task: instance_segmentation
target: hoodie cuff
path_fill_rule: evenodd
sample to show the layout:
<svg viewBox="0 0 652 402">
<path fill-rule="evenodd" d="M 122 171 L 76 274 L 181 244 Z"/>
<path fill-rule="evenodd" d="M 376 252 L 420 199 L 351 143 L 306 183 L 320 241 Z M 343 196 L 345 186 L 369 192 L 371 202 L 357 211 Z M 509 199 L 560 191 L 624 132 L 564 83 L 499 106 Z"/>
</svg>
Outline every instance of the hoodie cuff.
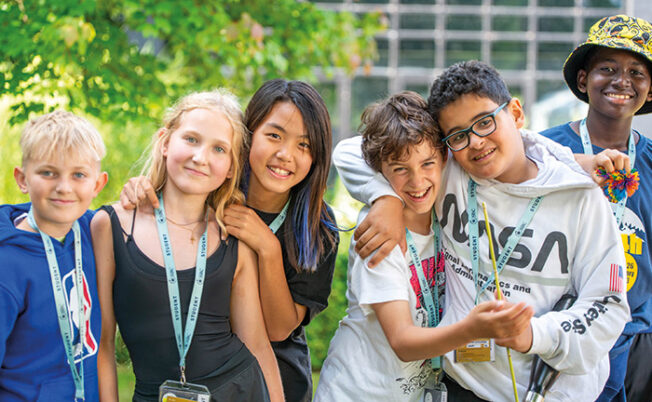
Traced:
<svg viewBox="0 0 652 402">
<path fill-rule="evenodd" d="M 535 354 L 544 357 L 554 348 L 553 339 L 546 329 L 545 319 L 541 317 L 534 317 L 531 319 L 532 337 L 532 344 L 530 350 L 525 353 L 531 355 Z"/>
</svg>

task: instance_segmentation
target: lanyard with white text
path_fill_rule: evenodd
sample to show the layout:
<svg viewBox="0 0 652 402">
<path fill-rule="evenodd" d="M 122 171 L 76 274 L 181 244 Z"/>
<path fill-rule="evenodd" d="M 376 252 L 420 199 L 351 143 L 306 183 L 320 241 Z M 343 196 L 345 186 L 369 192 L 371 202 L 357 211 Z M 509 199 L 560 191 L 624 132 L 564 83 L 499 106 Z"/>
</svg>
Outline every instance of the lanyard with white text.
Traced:
<svg viewBox="0 0 652 402">
<path fill-rule="evenodd" d="M 181 382 L 185 384 L 185 359 L 191 343 L 198 316 L 204 282 L 206 266 L 208 223 L 200 241 L 198 247 L 196 260 L 195 277 L 184 334 L 182 327 L 182 318 L 178 283 L 177 276 L 166 219 L 162 195 L 158 194 L 160 207 L 155 209 L 155 214 L 158 232 L 164 259 L 168 288 L 168 292 L 176 342 L 180 357 Z"/>
<path fill-rule="evenodd" d="M 406 227 L 406 238 L 407 246 L 419 281 L 423 302 L 428 314 L 428 323 L 429 327 L 436 327 L 439 322 L 439 288 L 440 284 L 437 283 L 437 260 L 439 252 L 439 223 L 436 216 L 433 211 L 432 216 L 432 227 L 434 235 L 434 268 L 433 272 L 434 288 L 434 295 L 424 274 L 420 256 L 411 234 Z M 431 358 L 431 366 L 434 370 L 441 368 L 441 356 Z M 426 267 L 428 263 L 426 260 Z"/>
<path fill-rule="evenodd" d="M 279 214 L 272 222 L 269 226 L 273 233 L 276 233 L 279 228 L 282 224 L 286 218 L 288 209 L 289 207 L 290 200 L 288 198 L 288 200 Z"/>
<path fill-rule="evenodd" d="M 476 295 L 475 304 L 477 304 L 479 295 L 493 282 L 494 273 L 492 272 L 483 286 L 478 291 L 478 283 L 477 279 L 479 268 L 479 245 L 478 222 L 477 185 L 472 179 L 469 179 L 468 188 L 469 233 L 473 274 L 476 291 Z M 500 254 L 496 264 L 497 272 L 500 273 L 508 260 L 539 207 L 544 196 L 540 196 L 530 200 L 526 210 L 520 219 L 517 226 L 508 238 L 507 242 L 504 246 L 503 250 Z"/>
<path fill-rule="evenodd" d="M 84 367 L 83 363 L 84 345 L 86 334 L 86 316 L 84 311 L 83 294 L 84 290 L 82 264 L 82 253 L 80 229 L 77 220 L 73 223 L 72 228 L 74 236 L 75 263 L 74 274 L 74 285 L 76 289 L 78 317 L 77 321 L 79 330 L 80 356 L 80 366 L 78 371 L 75 360 L 73 341 L 73 332 L 69 318 L 69 308 L 66 302 L 65 294 L 58 263 L 52 242 L 48 235 L 40 231 L 33 216 L 33 211 L 31 206 L 27 216 L 29 225 L 40 234 L 43 242 L 48 263 L 60 332 L 62 337 L 66 355 L 72 374 L 75 386 L 75 399 L 84 399 Z"/>
<path fill-rule="evenodd" d="M 585 119 L 580 122 L 580 134 L 585 155 L 586 154 L 593 155 L 593 150 Z M 634 136 L 634 131 L 632 128 L 628 141 L 628 154 L 632 168 L 634 167 L 636 154 L 636 148 Z M 613 212 L 619 227 L 622 219 L 627 199 L 627 194 L 616 204 L 616 210 Z"/>
</svg>

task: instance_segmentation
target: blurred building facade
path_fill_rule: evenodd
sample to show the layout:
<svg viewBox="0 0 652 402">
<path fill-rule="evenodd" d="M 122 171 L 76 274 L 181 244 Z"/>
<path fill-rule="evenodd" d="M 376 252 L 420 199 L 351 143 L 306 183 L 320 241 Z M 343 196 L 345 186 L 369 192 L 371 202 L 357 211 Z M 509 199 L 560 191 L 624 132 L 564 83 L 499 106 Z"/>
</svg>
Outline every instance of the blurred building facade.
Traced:
<svg viewBox="0 0 652 402">
<path fill-rule="evenodd" d="M 569 120 L 585 110 L 570 96 L 562 77 L 561 68 L 568 54 L 584 39 L 591 25 L 601 17 L 622 13 L 650 19 L 652 11 L 648 0 L 317 0 L 315 4 L 325 9 L 337 11 L 345 10 L 360 14 L 379 11 L 387 17 L 388 29 L 377 36 L 378 58 L 370 69 L 359 68 L 353 76 L 338 74 L 332 77 L 321 77 L 319 87 L 332 113 L 335 141 L 353 135 L 357 130 L 360 114 L 366 105 L 399 90 L 413 90 L 426 96 L 431 82 L 445 68 L 458 61 L 476 59 L 491 63 L 502 73 L 513 95 L 522 100 L 532 128 L 546 127 Z M 550 113 L 545 118 L 535 117 L 533 111 Z M 553 106 L 568 102 L 557 112 Z"/>
</svg>

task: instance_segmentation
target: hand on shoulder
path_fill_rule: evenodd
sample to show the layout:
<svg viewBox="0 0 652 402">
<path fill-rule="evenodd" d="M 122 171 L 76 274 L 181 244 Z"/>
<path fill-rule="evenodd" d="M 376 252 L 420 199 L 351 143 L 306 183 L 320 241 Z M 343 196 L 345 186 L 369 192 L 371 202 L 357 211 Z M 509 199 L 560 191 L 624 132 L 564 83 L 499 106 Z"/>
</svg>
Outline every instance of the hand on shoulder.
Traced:
<svg viewBox="0 0 652 402">
<path fill-rule="evenodd" d="M 371 207 L 368 214 L 355 230 L 354 237 L 356 241 L 355 250 L 363 259 L 369 257 L 374 251 L 378 252 L 369 260 L 368 265 L 371 269 L 386 258 L 394 247 L 399 244 L 403 252 L 407 250 L 405 236 L 405 225 L 403 221 L 403 204 L 401 200 L 392 196 L 384 196 L 375 201 Z"/>
</svg>

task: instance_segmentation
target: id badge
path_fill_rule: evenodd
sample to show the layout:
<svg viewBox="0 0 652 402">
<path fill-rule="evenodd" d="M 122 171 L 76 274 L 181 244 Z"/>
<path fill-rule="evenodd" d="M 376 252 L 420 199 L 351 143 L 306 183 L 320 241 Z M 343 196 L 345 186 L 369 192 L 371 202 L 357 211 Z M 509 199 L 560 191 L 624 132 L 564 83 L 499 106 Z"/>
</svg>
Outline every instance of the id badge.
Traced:
<svg viewBox="0 0 652 402">
<path fill-rule="evenodd" d="M 438 382 L 433 385 L 425 387 L 424 389 L 424 393 L 423 402 L 447 402 L 447 390 L 445 384 L 442 382 Z"/>
<path fill-rule="evenodd" d="M 177 381 L 167 380 L 159 387 L 159 402 L 210 402 L 211 395 L 207 387 L 199 384 L 183 383 Z"/>
<path fill-rule="evenodd" d="M 481 362 L 495 361 L 495 345 L 493 339 L 479 339 L 455 350 L 455 361 L 458 363 Z"/>
</svg>

